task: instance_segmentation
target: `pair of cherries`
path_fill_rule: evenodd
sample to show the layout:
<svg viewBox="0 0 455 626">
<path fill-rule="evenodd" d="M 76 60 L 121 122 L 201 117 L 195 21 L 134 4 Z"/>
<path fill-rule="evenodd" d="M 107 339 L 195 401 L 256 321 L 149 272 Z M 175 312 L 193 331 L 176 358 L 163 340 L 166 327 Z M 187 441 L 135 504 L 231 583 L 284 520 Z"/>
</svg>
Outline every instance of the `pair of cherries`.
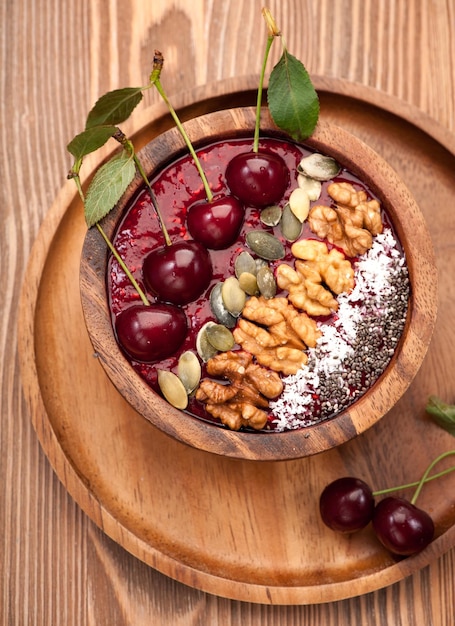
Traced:
<svg viewBox="0 0 455 626">
<path fill-rule="evenodd" d="M 408 556 L 418 552 L 424 548 L 432 541 L 435 529 L 433 520 L 426 512 L 405 499 L 392 496 L 386 497 L 375 504 L 374 494 L 368 484 L 356 477 L 342 477 L 327 485 L 320 496 L 319 507 L 322 520 L 330 529 L 344 533 L 349 533 L 360 530 L 372 522 L 373 529 L 377 537 L 384 547 L 394 554 Z"/>
<path fill-rule="evenodd" d="M 197 299 L 208 287 L 212 278 L 212 265 L 208 249 L 220 250 L 228 247 L 238 238 L 244 219 L 244 206 L 264 207 L 279 201 L 287 188 L 289 180 L 289 171 L 282 158 L 272 152 L 247 152 L 236 155 L 228 164 L 225 175 L 227 184 L 232 194 L 220 196 L 209 201 L 199 201 L 190 206 L 187 217 L 187 228 L 193 239 L 182 241 L 151 251 L 144 260 L 142 272 L 146 288 L 160 301 L 150 305 L 138 304 L 123 310 L 116 319 L 115 328 L 118 341 L 126 353 L 135 360 L 145 362 L 159 361 L 174 354 L 183 342 L 187 333 L 187 321 L 185 313 L 180 307 Z"/>
</svg>

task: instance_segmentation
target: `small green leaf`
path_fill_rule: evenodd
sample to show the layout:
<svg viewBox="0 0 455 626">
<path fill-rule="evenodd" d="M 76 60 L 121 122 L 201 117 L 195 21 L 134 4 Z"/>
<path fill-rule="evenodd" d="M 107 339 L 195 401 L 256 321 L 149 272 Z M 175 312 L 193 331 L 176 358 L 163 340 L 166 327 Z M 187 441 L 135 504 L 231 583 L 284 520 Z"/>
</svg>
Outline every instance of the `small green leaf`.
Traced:
<svg viewBox="0 0 455 626">
<path fill-rule="evenodd" d="M 282 56 L 270 74 L 268 90 L 268 104 L 271 115 L 276 125 L 287 133 L 296 141 L 302 141 L 313 133 L 319 117 L 319 99 L 306 69 L 300 61 L 284 49 Z"/>
<path fill-rule="evenodd" d="M 426 408 L 426 410 L 437 424 L 451 434 L 455 436 L 455 405 L 450 405 L 443 402 L 435 396 L 430 396 Z"/>
<path fill-rule="evenodd" d="M 102 219 L 115 205 L 119 200 L 134 177 L 135 173 L 135 166 L 132 156 L 124 151 L 121 154 L 113 158 L 98 169 L 89 187 L 85 200 L 85 218 L 89 228 Z"/>
<path fill-rule="evenodd" d="M 104 145 L 115 133 L 117 129 L 115 126 L 109 125 L 107 126 L 97 126 L 86 130 L 75 136 L 67 146 L 68 151 L 74 156 L 76 160 L 81 159 L 90 153 L 95 151 Z"/>
<path fill-rule="evenodd" d="M 107 93 L 100 97 L 88 115 L 86 123 L 86 129 L 96 126 L 107 125 L 117 125 L 125 121 L 142 99 L 142 88 L 124 88 L 115 90 Z"/>
</svg>

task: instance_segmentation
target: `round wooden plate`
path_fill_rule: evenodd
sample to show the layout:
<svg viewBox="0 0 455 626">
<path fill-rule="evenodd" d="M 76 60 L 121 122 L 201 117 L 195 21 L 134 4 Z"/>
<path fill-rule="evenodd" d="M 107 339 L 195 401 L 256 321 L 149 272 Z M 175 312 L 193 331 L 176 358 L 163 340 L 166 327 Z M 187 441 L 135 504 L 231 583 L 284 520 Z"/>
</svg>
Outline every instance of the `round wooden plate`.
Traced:
<svg viewBox="0 0 455 626">
<path fill-rule="evenodd" d="M 375 91 L 355 85 L 315 77 L 323 118 L 351 131 L 389 161 L 413 193 L 429 225 L 437 259 L 440 288 L 439 314 L 430 349 L 416 378 L 399 403 L 379 423 L 351 442 L 313 457 L 277 463 L 234 460 L 197 450 L 168 437 L 139 415 L 118 395 L 93 352 L 83 321 L 77 280 L 81 249 L 86 230 L 81 204 L 71 183 L 66 184 L 45 219 L 30 258 L 22 294 L 19 319 L 19 348 L 24 392 L 37 435 L 59 479 L 90 518 L 112 538 L 138 558 L 167 575 L 192 587 L 228 598 L 258 603 L 297 604 L 328 602 L 366 593 L 400 580 L 444 553 L 455 544 L 455 473 L 425 487 L 418 502 L 435 519 L 437 535 L 431 545 L 415 557 L 396 559 L 379 546 L 370 528 L 348 537 L 338 535 L 323 527 L 318 514 L 318 496 L 327 482 L 346 474 L 357 475 L 371 484 L 374 490 L 417 480 L 435 455 L 455 447 L 455 439 L 433 423 L 424 411 L 430 393 L 453 403 L 452 375 L 455 363 L 455 330 L 450 312 L 454 294 L 453 282 L 455 214 L 451 208 L 455 194 L 455 137 L 416 110 Z M 218 109 L 254 103 L 256 77 L 221 83 L 183 95 L 174 103 L 183 119 Z M 143 145 L 172 123 L 163 106 L 159 105 L 135 117 L 135 144 Z"/>
</svg>

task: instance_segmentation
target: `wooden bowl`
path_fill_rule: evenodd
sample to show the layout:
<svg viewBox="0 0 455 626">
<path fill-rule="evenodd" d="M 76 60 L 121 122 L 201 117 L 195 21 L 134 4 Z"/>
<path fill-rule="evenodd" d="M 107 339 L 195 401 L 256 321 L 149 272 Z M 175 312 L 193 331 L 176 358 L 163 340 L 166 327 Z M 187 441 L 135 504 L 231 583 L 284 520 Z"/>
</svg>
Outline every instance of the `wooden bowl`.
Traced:
<svg viewBox="0 0 455 626">
<path fill-rule="evenodd" d="M 270 434 L 231 431 L 192 417 L 175 409 L 156 393 L 132 368 L 119 348 L 113 332 L 106 289 L 107 247 L 97 228 L 88 230 L 84 243 L 80 268 L 80 285 L 82 305 L 88 332 L 99 360 L 115 387 L 140 414 L 158 429 L 186 444 L 211 453 L 236 458 L 267 461 L 295 459 L 316 454 L 342 444 L 368 429 L 385 415 L 403 395 L 416 374 L 426 354 L 435 322 L 437 309 L 437 275 L 431 239 L 422 215 L 411 194 L 391 167 L 378 155 L 353 135 L 320 119 L 315 132 L 305 143 L 308 147 L 333 157 L 362 180 L 380 200 L 392 223 L 405 251 L 411 286 L 411 295 L 405 329 L 391 361 L 379 379 L 363 396 L 347 409 L 333 418 L 304 429 Z M 187 122 L 185 126 L 193 145 L 197 147 L 217 141 L 253 133 L 256 111 L 248 106 L 208 114 Z M 172 128 L 151 141 L 139 154 L 146 171 L 152 174 L 185 153 L 186 149 L 178 129 Z M 112 237 L 129 201 L 143 183 L 138 175 L 118 205 L 101 223 L 107 236 Z M 287 139 L 275 126 L 268 113 L 264 109 L 261 126 L 262 135 Z"/>
</svg>

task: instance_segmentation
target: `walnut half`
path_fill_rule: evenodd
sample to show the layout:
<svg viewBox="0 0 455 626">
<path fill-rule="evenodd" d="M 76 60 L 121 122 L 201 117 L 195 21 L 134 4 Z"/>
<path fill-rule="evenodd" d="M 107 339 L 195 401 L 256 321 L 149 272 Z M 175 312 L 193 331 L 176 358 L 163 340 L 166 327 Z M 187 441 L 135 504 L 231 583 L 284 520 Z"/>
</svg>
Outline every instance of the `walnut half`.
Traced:
<svg viewBox="0 0 455 626">
<path fill-rule="evenodd" d="M 304 313 L 298 311 L 285 296 L 266 299 L 262 296 L 249 298 L 242 313 L 243 319 L 239 320 L 237 326 L 233 332 L 235 340 L 246 351 L 254 355 L 258 363 L 284 375 L 295 374 L 307 361 L 306 348 L 315 346 L 317 340 L 321 334 L 315 321 L 310 318 Z"/>
<path fill-rule="evenodd" d="M 325 316 L 338 309 L 338 303 L 334 295 L 338 295 L 343 292 L 348 292 L 354 287 L 354 271 L 350 261 L 345 258 L 343 253 L 333 247 L 329 253 L 327 246 L 324 242 L 313 240 L 300 240 L 292 245 L 291 250 L 296 259 L 295 269 L 284 263 L 279 265 L 276 272 L 277 283 L 280 288 L 288 291 L 288 299 L 294 306 L 312 316 Z"/>
<path fill-rule="evenodd" d="M 227 379 L 227 384 L 208 379 L 202 380 L 196 392 L 196 399 L 206 404 L 207 411 L 232 430 L 238 430 L 243 426 L 248 426 L 256 430 L 263 429 L 267 422 L 267 409 L 269 405 L 269 400 L 278 397 L 283 389 L 283 384 L 278 374 L 253 362 L 253 356 L 245 351 L 229 351 L 215 356 L 207 361 L 207 371 L 209 375 Z"/>
<path fill-rule="evenodd" d="M 372 245 L 373 237 L 381 232 L 383 228 L 380 210 L 380 203 L 376 200 L 368 200 L 365 191 L 356 191 L 352 183 L 343 182 L 339 183 L 331 183 L 326 190 L 336 204 L 334 208 L 321 205 L 313 206 L 309 213 L 308 220 L 311 229 L 315 234 L 342 249 L 348 257 L 353 257 L 364 254 Z"/>
</svg>

